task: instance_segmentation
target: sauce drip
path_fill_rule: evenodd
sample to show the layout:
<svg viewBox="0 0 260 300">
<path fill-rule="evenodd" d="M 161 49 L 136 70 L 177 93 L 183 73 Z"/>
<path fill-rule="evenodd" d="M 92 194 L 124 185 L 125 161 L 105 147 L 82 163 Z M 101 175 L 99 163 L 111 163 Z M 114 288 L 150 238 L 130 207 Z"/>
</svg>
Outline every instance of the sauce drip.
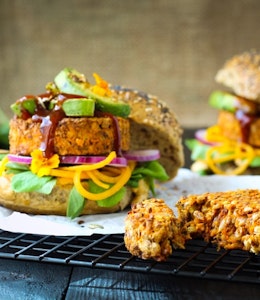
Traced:
<svg viewBox="0 0 260 300">
<path fill-rule="evenodd" d="M 255 120 L 256 116 L 255 115 L 251 115 L 247 114 L 241 110 L 237 110 L 236 113 L 236 119 L 239 121 L 241 130 L 241 142 L 246 143 L 248 143 L 250 131 L 250 127 L 251 123 Z"/>
<path fill-rule="evenodd" d="M 62 108 L 62 104 L 65 100 L 73 98 L 82 98 L 82 96 L 75 95 L 63 93 L 57 95 L 46 92 L 48 93 L 41 94 L 37 96 L 28 95 L 21 98 L 16 101 L 22 102 L 33 98 L 36 103 L 36 107 L 34 115 L 32 116 L 23 108 L 21 118 L 26 119 L 32 117 L 33 122 L 40 122 L 40 129 L 42 137 L 40 148 L 46 158 L 50 158 L 54 153 L 54 142 L 55 132 L 58 125 L 61 120 L 66 116 Z M 54 107 L 50 110 L 51 100 L 55 100 Z"/>
<path fill-rule="evenodd" d="M 114 145 L 113 150 L 116 152 L 117 156 L 122 156 L 121 143 L 121 136 L 119 128 L 118 120 L 115 116 L 111 114 L 106 112 L 96 111 L 95 112 L 95 116 L 98 117 L 108 117 L 111 119 L 113 127 L 114 137 Z"/>
<path fill-rule="evenodd" d="M 60 120 L 65 117 L 65 114 L 61 107 L 56 106 L 58 107 L 51 111 L 52 112 L 45 116 L 36 116 L 32 119 L 36 121 L 39 120 L 41 121 L 40 130 L 42 135 L 42 139 L 40 147 L 40 149 L 44 154 L 45 158 L 50 158 L 54 153 L 54 143 L 55 131 L 57 127 Z"/>
<path fill-rule="evenodd" d="M 36 106 L 34 115 L 32 117 L 27 110 L 23 109 L 22 110 L 21 118 L 25 120 L 31 117 L 34 122 L 40 122 L 40 129 L 42 137 L 40 148 L 46 158 L 50 158 L 54 153 L 54 142 L 55 132 L 58 125 L 61 120 L 66 116 L 62 108 L 62 104 L 65 100 L 75 98 L 82 98 L 82 96 L 78 95 L 62 93 L 58 94 L 48 93 L 41 94 L 37 96 L 27 95 L 17 100 L 17 102 L 22 102 L 31 99 L 35 100 Z M 112 122 L 114 137 L 114 141 L 113 150 L 117 152 L 117 156 L 122 156 L 121 145 L 121 138 L 118 121 L 116 117 L 109 113 L 99 111 L 95 111 L 95 117 L 109 117 Z"/>
</svg>

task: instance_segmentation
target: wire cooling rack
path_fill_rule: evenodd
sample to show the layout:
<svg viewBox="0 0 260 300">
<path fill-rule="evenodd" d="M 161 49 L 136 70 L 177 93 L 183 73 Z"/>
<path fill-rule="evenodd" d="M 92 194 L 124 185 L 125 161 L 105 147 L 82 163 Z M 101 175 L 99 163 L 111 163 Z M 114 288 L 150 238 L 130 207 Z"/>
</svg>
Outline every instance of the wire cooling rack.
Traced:
<svg viewBox="0 0 260 300">
<path fill-rule="evenodd" d="M 0 230 L 0 258 L 45 262 L 106 269 L 158 274 L 165 274 L 173 276 L 181 276 L 231 281 L 251 283 L 260 283 L 260 256 L 243 251 L 237 250 L 228 251 L 224 250 L 217 251 L 215 247 L 200 240 L 192 240 L 187 243 L 185 250 L 175 250 L 166 262 L 156 262 L 152 260 L 143 260 L 132 256 L 125 247 L 122 234 L 105 235 L 79 236 L 67 237 L 59 236 L 39 235 L 12 233 Z"/>
</svg>

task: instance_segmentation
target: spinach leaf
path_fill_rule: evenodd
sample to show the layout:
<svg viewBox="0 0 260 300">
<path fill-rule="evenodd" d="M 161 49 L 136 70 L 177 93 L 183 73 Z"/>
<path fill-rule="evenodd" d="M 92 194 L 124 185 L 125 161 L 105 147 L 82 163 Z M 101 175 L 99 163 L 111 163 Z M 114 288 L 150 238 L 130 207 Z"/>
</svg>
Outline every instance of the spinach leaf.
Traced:
<svg viewBox="0 0 260 300">
<path fill-rule="evenodd" d="M 154 180 L 156 179 L 160 181 L 165 181 L 169 179 L 169 177 L 166 172 L 164 168 L 159 162 L 160 161 L 148 161 L 150 162 L 143 163 L 136 167 L 131 176 L 127 184 L 128 185 L 132 187 L 138 187 L 138 183 L 140 179 L 144 179 L 148 183 L 150 190 L 154 196 L 156 195 L 155 190 Z"/>
<path fill-rule="evenodd" d="M 41 189 L 43 193 L 44 191 L 44 185 L 49 182 L 52 178 L 51 176 L 47 176 L 39 177 L 31 172 L 32 171 L 26 171 L 19 173 L 15 174 L 12 178 L 11 185 L 12 189 L 16 192 L 31 192 L 36 191 Z M 47 188 L 47 193 L 49 190 L 49 188 Z"/>
<path fill-rule="evenodd" d="M 6 170 L 7 168 L 6 172 L 9 174 L 12 173 L 10 174 L 15 174 L 26 171 L 29 171 L 29 166 L 25 164 L 18 163 L 12 162 L 8 162 L 6 165 Z"/>
<path fill-rule="evenodd" d="M 205 159 L 207 150 L 211 147 L 208 145 L 203 144 L 198 141 L 199 140 L 193 139 L 189 139 L 185 141 L 185 144 L 187 147 L 191 152 L 191 158 L 194 162 L 195 161 L 199 159 Z"/>
<path fill-rule="evenodd" d="M 250 164 L 250 167 L 259 167 L 260 165 L 260 157 L 259 156 L 255 156 L 257 157 L 254 157 Z"/>
<path fill-rule="evenodd" d="M 133 171 L 133 175 L 141 174 L 144 177 L 153 177 L 151 178 L 157 179 L 161 181 L 165 181 L 169 179 L 169 177 L 166 172 L 162 165 L 157 161 L 150 161 L 143 164 L 139 167 L 138 167 Z"/>
<path fill-rule="evenodd" d="M 98 199 L 97 204 L 101 207 L 111 207 L 115 205 L 121 201 L 124 196 L 126 189 L 125 187 L 122 187 L 120 190 L 111 196 L 106 198 L 107 199 L 99 200 Z M 102 192 L 106 190 L 105 189 L 97 185 L 91 180 L 89 180 L 88 183 L 90 192 L 92 193 L 96 193 L 97 194 Z"/>
<path fill-rule="evenodd" d="M 53 178 L 52 179 L 46 182 L 43 186 L 36 190 L 34 191 L 36 192 L 46 194 L 50 194 L 52 191 L 55 185 L 56 185 L 57 179 Z"/>
<path fill-rule="evenodd" d="M 77 189 L 74 186 L 70 192 L 66 215 L 72 219 L 73 219 L 79 216 L 83 210 L 83 209 L 85 205 L 85 201 L 86 201 L 82 195 L 78 193 Z"/>
</svg>

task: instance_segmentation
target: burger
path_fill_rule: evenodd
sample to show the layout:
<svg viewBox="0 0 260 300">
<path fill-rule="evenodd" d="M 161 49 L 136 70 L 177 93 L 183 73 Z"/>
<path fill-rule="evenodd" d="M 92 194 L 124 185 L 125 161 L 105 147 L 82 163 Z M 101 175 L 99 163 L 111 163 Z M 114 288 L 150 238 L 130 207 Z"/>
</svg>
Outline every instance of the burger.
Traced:
<svg viewBox="0 0 260 300">
<path fill-rule="evenodd" d="M 164 102 L 153 96 L 131 89 L 111 85 L 97 74 L 92 74 L 96 82 L 92 83 L 76 69 L 66 68 L 59 72 L 52 82 L 47 83 L 44 93 L 37 95 L 25 95 L 10 106 L 14 114 L 9 123 L 9 150 L 2 160 L 0 167 L 0 205 L 18 211 L 32 214 L 65 215 L 72 218 L 85 214 L 110 213 L 122 210 L 132 203 L 137 202 L 156 192 L 155 181 L 165 181 L 175 177 L 179 168 L 183 165 L 182 130 L 175 115 Z"/>
<path fill-rule="evenodd" d="M 228 60 L 224 65 L 217 73 L 215 78 L 217 83 L 226 87 L 212 92 L 209 97 L 209 104 L 215 109 L 219 111 L 216 124 L 206 129 L 200 129 L 195 134 L 195 138 L 185 141 L 186 145 L 191 151 L 191 158 L 193 162 L 191 169 L 203 175 L 208 174 L 238 175 L 243 174 L 259 174 L 260 160 L 260 55 L 254 49 L 235 56 Z"/>
</svg>

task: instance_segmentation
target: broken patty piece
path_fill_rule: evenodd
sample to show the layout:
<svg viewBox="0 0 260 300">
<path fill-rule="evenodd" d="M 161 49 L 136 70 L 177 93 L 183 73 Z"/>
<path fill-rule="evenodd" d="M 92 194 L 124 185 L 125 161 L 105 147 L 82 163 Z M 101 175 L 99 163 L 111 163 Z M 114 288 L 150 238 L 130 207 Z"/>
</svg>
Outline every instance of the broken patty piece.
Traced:
<svg viewBox="0 0 260 300">
<path fill-rule="evenodd" d="M 154 198 L 145 200 L 134 205 L 128 214 L 125 221 L 125 232 L 124 239 L 126 247 L 132 255 L 145 259 L 153 259 L 157 261 L 164 261 L 172 254 L 173 248 L 184 248 L 185 241 L 183 237 L 180 233 L 180 230 L 175 216 L 173 210 L 168 207 L 163 200 Z"/>
</svg>

